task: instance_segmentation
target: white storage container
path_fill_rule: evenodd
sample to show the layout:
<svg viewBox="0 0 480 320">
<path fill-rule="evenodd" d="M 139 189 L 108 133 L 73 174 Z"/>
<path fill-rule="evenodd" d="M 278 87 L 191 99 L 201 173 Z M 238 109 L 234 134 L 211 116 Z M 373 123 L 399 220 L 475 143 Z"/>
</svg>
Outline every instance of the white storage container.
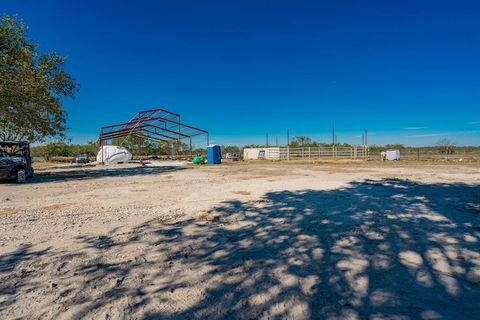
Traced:
<svg viewBox="0 0 480 320">
<path fill-rule="evenodd" d="M 400 160 L 400 151 L 398 150 L 387 150 L 386 153 L 386 159 L 391 161 L 394 160 Z"/>
<path fill-rule="evenodd" d="M 125 163 L 132 159 L 132 154 L 125 148 L 112 145 L 103 145 L 100 149 L 97 154 L 97 162 L 100 163 L 103 161 L 105 164 Z"/>
</svg>

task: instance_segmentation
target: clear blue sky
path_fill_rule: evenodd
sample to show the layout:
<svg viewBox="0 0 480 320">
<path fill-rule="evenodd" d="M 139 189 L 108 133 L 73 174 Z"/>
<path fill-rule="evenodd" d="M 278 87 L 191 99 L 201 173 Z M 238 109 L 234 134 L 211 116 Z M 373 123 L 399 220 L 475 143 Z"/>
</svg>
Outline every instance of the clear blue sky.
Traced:
<svg viewBox="0 0 480 320">
<path fill-rule="evenodd" d="M 401 143 L 409 145 L 432 144 L 442 138 L 452 139 L 463 145 L 480 145 L 480 1 L 375 1 L 371 0 L 331 1 L 38 1 L 1 0 L 1 13 L 18 14 L 30 25 L 29 36 L 38 42 L 42 51 L 56 50 L 68 57 L 67 68 L 80 83 L 81 89 L 75 101 L 67 101 L 69 135 L 74 143 L 94 140 L 101 126 L 127 120 L 139 109 L 161 107 L 181 113 L 184 121 L 210 131 L 213 142 L 227 144 L 263 143 L 266 131 L 284 143 L 286 129 L 290 128 L 292 135 L 308 135 L 323 141 L 330 141 L 331 124 L 335 122 L 339 142 L 361 143 L 361 131 L 368 128 L 370 144 Z"/>
</svg>

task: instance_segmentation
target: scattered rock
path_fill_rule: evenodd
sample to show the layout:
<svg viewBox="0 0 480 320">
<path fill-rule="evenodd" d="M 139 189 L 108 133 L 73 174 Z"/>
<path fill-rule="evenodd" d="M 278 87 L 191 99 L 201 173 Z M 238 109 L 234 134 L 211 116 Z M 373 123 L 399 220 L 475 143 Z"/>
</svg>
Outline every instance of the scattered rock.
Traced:
<svg viewBox="0 0 480 320">
<path fill-rule="evenodd" d="M 51 288 L 55 288 L 59 286 L 58 285 L 57 283 L 53 283 L 52 281 L 51 286 Z"/>
<path fill-rule="evenodd" d="M 126 277 L 123 277 L 118 279 L 117 278 L 116 285 L 118 288 L 123 282 L 125 278 Z"/>
</svg>

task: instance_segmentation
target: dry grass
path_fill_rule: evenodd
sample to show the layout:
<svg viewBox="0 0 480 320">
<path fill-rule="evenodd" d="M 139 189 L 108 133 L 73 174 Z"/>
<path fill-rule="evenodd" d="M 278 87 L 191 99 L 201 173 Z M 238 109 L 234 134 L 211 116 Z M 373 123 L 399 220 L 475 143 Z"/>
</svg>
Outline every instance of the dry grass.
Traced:
<svg viewBox="0 0 480 320">
<path fill-rule="evenodd" d="M 58 210 L 70 207 L 74 205 L 76 203 L 58 203 L 60 204 L 55 204 L 47 206 L 42 207 L 41 210 L 51 211 L 56 210 Z"/>
<path fill-rule="evenodd" d="M 14 209 L 1 209 L 0 211 L 0 215 L 7 215 L 14 214 L 18 212 L 18 210 Z"/>
</svg>

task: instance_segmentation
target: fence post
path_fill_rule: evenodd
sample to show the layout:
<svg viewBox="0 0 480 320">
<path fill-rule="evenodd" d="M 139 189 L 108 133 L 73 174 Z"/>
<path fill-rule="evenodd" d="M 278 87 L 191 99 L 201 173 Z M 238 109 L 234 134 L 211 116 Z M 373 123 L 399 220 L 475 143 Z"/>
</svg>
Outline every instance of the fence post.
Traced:
<svg viewBox="0 0 480 320">
<path fill-rule="evenodd" d="M 291 159 L 290 158 L 289 146 L 287 146 L 287 161 Z"/>
<path fill-rule="evenodd" d="M 420 150 L 421 149 L 417 148 L 417 161 L 420 161 Z"/>
<path fill-rule="evenodd" d="M 309 147 L 308 151 L 309 149 L 309 162 L 311 159 L 311 147 Z"/>
</svg>

